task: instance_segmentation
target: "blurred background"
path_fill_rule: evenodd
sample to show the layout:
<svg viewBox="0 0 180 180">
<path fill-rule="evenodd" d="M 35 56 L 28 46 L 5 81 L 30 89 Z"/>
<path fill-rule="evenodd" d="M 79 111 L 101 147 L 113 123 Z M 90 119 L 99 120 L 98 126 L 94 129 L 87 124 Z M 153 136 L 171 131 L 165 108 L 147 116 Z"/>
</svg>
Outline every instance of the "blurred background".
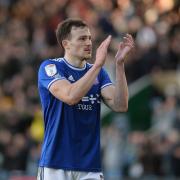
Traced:
<svg viewBox="0 0 180 180">
<path fill-rule="evenodd" d="M 113 38 L 109 51 L 105 66 L 112 80 L 115 81 L 115 66 L 114 57 L 118 47 L 118 43 L 126 33 L 131 33 L 135 39 L 136 45 L 135 50 L 130 54 L 126 60 L 126 73 L 130 92 L 129 109 L 127 113 L 114 113 L 104 106 L 102 108 L 102 160 L 103 168 L 106 180 L 145 179 L 165 179 L 169 180 L 174 179 L 180 179 L 180 58 L 180 0 L 174 0 L 56 0 L 0 0 L 0 180 L 35 180 L 43 135 L 43 123 L 40 102 L 37 87 L 37 73 L 39 65 L 45 59 L 63 56 L 62 50 L 58 47 L 54 31 L 58 23 L 68 17 L 79 17 L 84 19 L 89 25 L 93 37 L 94 51 L 100 43 L 108 34 L 112 34 Z"/>
</svg>

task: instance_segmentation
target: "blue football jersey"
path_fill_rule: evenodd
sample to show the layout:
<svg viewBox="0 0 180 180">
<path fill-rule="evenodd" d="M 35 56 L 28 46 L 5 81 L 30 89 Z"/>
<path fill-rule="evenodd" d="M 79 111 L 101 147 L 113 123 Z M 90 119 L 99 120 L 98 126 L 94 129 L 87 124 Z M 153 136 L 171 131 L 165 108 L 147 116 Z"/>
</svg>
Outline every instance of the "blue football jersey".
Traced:
<svg viewBox="0 0 180 180">
<path fill-rule="evenodd" d="M 93 66 L 87 62 L 83 68 L 77 68 L 71 65 L 63 58 L 59 58 L 57 59 L 51 59 L 43 61 L 39 69 L 38 78 L 38 87 L 41 101 L 45 127 L 44 140 L 42 147 L 42 151 L 40 159 L 39 166 L 59 169 L 79 171 L 84 171 L 97 172 L 101 171 L 100 146 L 100 113 L 101 93 L 101 89 L 112 84 L 111 80 L 105 70 L 102 68 L 88 93 L 76 104 L 71 106 L 63 102 L 52 95 L 49 90 L 50 86 L 57 80 L 65 79 L 72 83 L 73 83 L 80 79 Z"/>
</svg>

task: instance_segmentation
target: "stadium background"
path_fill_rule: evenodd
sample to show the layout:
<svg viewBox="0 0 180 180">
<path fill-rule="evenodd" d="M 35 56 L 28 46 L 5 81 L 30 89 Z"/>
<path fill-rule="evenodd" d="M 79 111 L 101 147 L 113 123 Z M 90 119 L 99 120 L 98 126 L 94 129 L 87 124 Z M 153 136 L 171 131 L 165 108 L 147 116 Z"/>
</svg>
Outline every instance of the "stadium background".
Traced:
<svg viewBox="0 0 180 180">
<path fill-rule="evenodd" d="M 102 111 L 102 162 L 106 180 L 135 179 L 176 179 L 180 178 L 180 99 L 179 89 L 180 85 L 180 75 L 179 71 L 180 65 L 180 1 L 175 0 L 59 0 L 0 0 L 0 180 L 34 180 L 37 172 L 37 164 L 39 156 L 43 134 L 43 127 L 41 109 L 37 89 L 37 75 L 38 67 L 42 60 L 47 58 L 58 57 L 62 55 L 62 51 L 57 45 L 54 30 L 59 22 L 68 17 L 79 17 L 84 19 L 89 24 L 93 38 L 94 51 L 99 44 L 108 34 L 112 34 L 113 38 L 105 65 L 113 81 L 115 69 L 114 57 L 119 41 L 126 32 L 131 33 L 135 39 L 136 43 L 136 48 L 126 61 L 126 71 L 130 94 L 129 109 L 128 113 L 122 114 L 113 113 L 108 109 L 103 106 Z"/>
</svg>

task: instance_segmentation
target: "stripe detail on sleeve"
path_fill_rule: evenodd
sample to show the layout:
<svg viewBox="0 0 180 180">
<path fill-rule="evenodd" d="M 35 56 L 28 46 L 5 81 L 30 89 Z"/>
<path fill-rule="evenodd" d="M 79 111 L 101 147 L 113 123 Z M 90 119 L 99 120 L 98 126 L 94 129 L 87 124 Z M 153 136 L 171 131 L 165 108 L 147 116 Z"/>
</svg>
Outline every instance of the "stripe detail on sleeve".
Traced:
<svg viewBox="0 0 180 180">
<path fill-rule="evenodd" d="M 64 77 L 60 77 L 62 78 L 56 78 L 51 81 L 48 85 L 48 90 L 52 84 L 56 81 L 58 80 L 67 79 Z"/>
<path fill-rule="evenodd" d="M 113 83 L 106 83 L 108 84 L 103 84 L 105 85 L 101 86 L 101 90 L 102 89 L 107 86 L 113 85 Z"/>
</svg>

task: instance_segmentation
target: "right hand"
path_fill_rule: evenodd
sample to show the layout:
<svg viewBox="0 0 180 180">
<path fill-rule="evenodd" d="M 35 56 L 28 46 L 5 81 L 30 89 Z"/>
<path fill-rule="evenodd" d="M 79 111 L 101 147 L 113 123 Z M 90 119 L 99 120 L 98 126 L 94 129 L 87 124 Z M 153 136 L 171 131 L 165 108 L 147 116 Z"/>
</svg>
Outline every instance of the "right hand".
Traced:
<svg viewBox="0 0 180 180">
<path fill-rule="evenodd" d="M 97 49 L 96 54 L 96 59 L 94 65 L 96 65 L 98 67 L 102 67 L 104 65 L 106 58 L 107 54 L 107 50 L 110 44 L 111 40 L 111 35 L 109 35 L 100 45 Z"/>
</svg>

